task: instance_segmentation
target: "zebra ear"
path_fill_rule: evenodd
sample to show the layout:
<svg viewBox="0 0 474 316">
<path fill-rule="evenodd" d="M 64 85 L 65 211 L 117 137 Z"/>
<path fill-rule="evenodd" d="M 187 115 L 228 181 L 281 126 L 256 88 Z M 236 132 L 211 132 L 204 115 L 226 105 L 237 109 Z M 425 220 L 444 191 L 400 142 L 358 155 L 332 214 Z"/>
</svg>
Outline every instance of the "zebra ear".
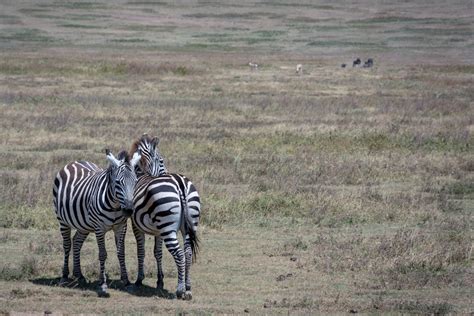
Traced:
<svg viewBox="0 0 474 316">
<path fill-rule="evenodd" d="M 116 159 L 112 153 L 111 153 L 109 149 L 106 149 L 106 155 L 107 159 L 110 163 L 116 167 L 118 167 L 122 162 Z"/>
<path fill-rule="evenodd" d="M 138 149 L 137 152 L 135 152 L 132 159 L 130 163 L 132 167 L 133 169 L 140 160 L 141 158 L 141 149 Z"/>
<path fill-rule="evenodd" d="M 152 144 L 155 149 L 156 147 L 159 143 L 159 141 L 158 137 L 154 137 L 152 140 Z"/>
</svg>

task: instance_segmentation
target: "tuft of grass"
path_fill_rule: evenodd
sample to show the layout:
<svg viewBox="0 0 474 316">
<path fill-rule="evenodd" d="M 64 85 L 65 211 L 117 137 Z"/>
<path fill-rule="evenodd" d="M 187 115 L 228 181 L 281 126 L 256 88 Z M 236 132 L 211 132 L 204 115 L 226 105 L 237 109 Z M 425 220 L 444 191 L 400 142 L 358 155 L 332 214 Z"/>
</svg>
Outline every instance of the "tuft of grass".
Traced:
<svg viewBox="0 0 474 316">
<path fill-rule="evenodd" d="M 20 280 L 25 280 L 38 275 L 39 270 L 38 261 L 32 256 L 24 257 L 19 263 L 6 265 L 1 268 L 0 273 L 0 279 L 5 281 Z"/>
<path fill-rule="evenodd" d="M 122 38 L 120 39 L 113 39 L 109 40 L 110 42 L 119 43 L 144 43 L 149 42 L 149 40 L 140 38 Z"/>
<path fill-rule="evenodd" d="M 311 41 L 307 43 L 308 46 L 327 47 L 349 47 L 364 48 L 379 49 L 384 48 L 386 44 L 383 42 L 356 42 L 352 41 L 332 40 L 319 40 L 315 41 Z"/>
<path fill-rule="evenodd" d="M 396 304 L 395 309 L 396 310 L 403 313 L 418 313 L 436 315 L 444 315 L 449 314 L 454 312 L 454 306 L 446 302 L 434 302 L 426 303 L 414 300 L 406 300 Z"/>
<path fill-rule="evenodd" d="M 16 29 L 7 29 L 0 33 L 0 40 L 7 41 L 31 42 L 39 43 L 42 42 L 52 42 L 56 40 L 52 37 L 48 36 L 47 33 L 38 29 L 30 28 L 20 28 Z"/>
<path fill-rule="evenodd" d="M 86 24 L 65 23 L 64 23 L 60 24 L 58 24 L 59 27 L 70 28 L 88 29 L 98 29 L 102 28 L 102 27 L 94 25 Z"/>
</svg>

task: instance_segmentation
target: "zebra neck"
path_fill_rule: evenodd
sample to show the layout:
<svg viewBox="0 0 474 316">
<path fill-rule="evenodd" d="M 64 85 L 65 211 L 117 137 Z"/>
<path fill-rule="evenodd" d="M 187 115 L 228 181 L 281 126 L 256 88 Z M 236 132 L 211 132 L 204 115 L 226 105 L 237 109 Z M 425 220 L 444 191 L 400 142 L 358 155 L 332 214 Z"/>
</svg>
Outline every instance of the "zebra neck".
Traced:
<svg viewBox="0 0 474 316">
<path fill-rule="evenodd" d="M 135 166 L 135 167 L 135 171 L 137 178 L 141 177 L 142 176 L 146 174 L 141 170 L 141 168 L 137 166 Z"/>
<path fill-rule="evenodd" d="M 101 196 L 100 201 L 102 202 L 100 206 L 101 209 L 108 210 L 118 210 L 120 209 L 120 205 L 119 201 L 116 197 L 114 185 L 112 176 L 111 172 L 111 168 L 109 168 L 105 171 L 104 184 L 103 182 L 104 188 L 100 191 L 102 191 L 100 195 Z"/>
</svg>

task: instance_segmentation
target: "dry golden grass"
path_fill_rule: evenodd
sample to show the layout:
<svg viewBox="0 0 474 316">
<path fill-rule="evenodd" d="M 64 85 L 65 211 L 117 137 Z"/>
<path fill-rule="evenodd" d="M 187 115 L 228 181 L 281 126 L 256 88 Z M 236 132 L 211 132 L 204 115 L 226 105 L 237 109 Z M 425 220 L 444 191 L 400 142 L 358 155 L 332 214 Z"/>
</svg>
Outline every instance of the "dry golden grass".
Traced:
<svg viewBox="0 0 474 316">
<path fill-rule="evenodd" d="M 473 95 L 472 24 L 465 2 L 449 6 L 401 2 L 379 4 L 375 8 L 367 1 L 357 5 L 251 2 L 178 6 L 170 3 L 132 2 L 47 2 L 39 4 L 28 2 L 1 4 L 0 27 L 0 313 L 12 312 L 182 314 L 261 313 L 302 314 L 347 312 L 472 313 L 472 213 L 474 209 Z M 187 174 L 197 186 L 203 200 L 200 258 L 193 268 L 193 299 L 190 303 L 169 299 L 176 282 L 175 266 L 169 255 L 165 254 L 165 292 L 160 295 L 151 288 L 156 283 L 151 239 L 148 244 L 146 289 L 129 294 L 118 289 L 119 270 L 110 233 L 107 266 L 113 289 L 109 300 L 96 297 L 94 283 L 82 288 L 57 288 L 62 259 L 62 244 L 51 203 L 52 178 L 63 165 L 74 160 L 87 159 L 105 167 L 103 148 L 128 149 L 135 138 L 146 132 L 160 136 L 160 149 L 171 171 Z M 97 246 L 90 236 L 83 249 L 83 269 L 90 282 L 98 278 Z M 127 262 L 132 280 L 136 275 L 135 246 L 131 232 L 127 237 Z M 375 68 L 339 68 L 356 57 L 375 57 Z M 262 64 L 258 72 L 248 69 L 249 60 Z M 294 66 L 302 62 L 304 73 L 296 76 Z"/>
</svg>

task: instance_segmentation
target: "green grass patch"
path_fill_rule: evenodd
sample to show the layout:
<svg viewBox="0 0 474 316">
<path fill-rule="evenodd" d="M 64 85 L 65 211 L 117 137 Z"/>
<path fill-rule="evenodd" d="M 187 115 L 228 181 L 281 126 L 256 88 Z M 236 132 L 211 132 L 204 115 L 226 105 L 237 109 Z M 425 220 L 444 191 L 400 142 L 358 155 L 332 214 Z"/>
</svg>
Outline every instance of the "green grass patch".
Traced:
<svg viewBox="0 0 474 316">
<path fill-rule="evenodd" d="M 299 8 L 308 8 L 322 10 L 332 10 L 336 9 L 334 6 L 330 5 L 315 4 L 307 3 L 297 3 L 293 2 L 289 3 L 283 2 L 264 1 L 259 3 L 265 5 L 269 6 L 286 7 L 290 7 L 294 8 L 298 7 Z"/>
<path fill-rule="evenodd" d="M 41 42 L 52 42 L 56 39 L 47 35 L 47 33 L 38 29 L 24 28 L 18 29 L 9 29 L 3 30 L 0 34 L 0 40 L 7 41 L 30 42 L 40 43 Z"/>
<path fill-rule="evenodd" d="M 418 301 L 408 300 L 404 300 L 396 304 L 394 310 L 401 313 L 416 314 L 445 315 L 453 313 L 455 309 L 453 305 L 446 302 L 440 302 L 426 303 Z"/>
<path fill-rule="evenodd" d="M 41 8 L 64 8 L 76 10 L 76 9 L 83 10 L 105 9 L 107 8 L 107 4 L 106 3 L 96 2 L 90 2 L 86 1 L 82 2 L 64 2 L 58 1 L 60 2 L 54 2 L 50 4 L 38 4 L 37 6 Z"/>
<path fill-rule="evenodd" d="M 260 37 L 265 38 L 277 37 L 282 35 L 286 34 L 286 31 L 282 31 L 266 30 L 261 30 L 252 32 L 254 34 Z"/>
<path fill-rule="evenodd" d="M 449 194 L 466 196 L 464 197 L 469 198 L 474 198 L 474 182 L 472 181 L 460 181 L 447 185 L 443 188 L 443 192 L 445 192 Z"/>
<path fill-rule="evenodd" d="M 24 8 L 17 10 L 21 13 L 26 14 L 38 13 L 51 11 L 49 9 L 43 8 Z"/>
<path fill-rule="evenodd" d="M 79 24 L 69 23 L 65 23 L 63 24 L 58 24 L 59 27 L 70 28 L 88 29 L 100 29 L 103 27 L 99 26 L 91 25 Z"/>
<path fill-rule="evenodd" d="M 188 18 L 205 19 L 209 18 L 224 19 L 258 19 L 263 17 L 274 18 L 280 18 L 284 15 L 270 13 L 266 12 L 246 12 L 238 13 L 230 12 L 228 13 L 200 13 L 186 14 L 182 17 Z"/>
<path fill-rule="evenodd" d="M 17 24 L 21 23 L 21 21 L 20 17 L 12 15 L 10 15 L 0 14 L 0 24 L 8 25 Z"/>
<path fill-rule="evenodd" d="M 115 39 L 109 40 L 109 42 L 118 43 L 144 43 L 149 42 L 149 40 L 140 38 L 122 38 L 120 39 Z"/>
<path fill-rule="evenodd" d="M 83 21 L 89 21 L 102 20 L 106 18 L 110 18 L 111 17 L 110 15 L 100 14 L 68 14 L 63 17 L 68 20 Z"/>
<path fill-rule="evenodd" d="M 15 205 L 7 205 L 2 203 L 0 206 L 0 227 L 7 228 L 13 227 L 18 228 L 29 229 L 33 228 L 38 229 L 50 229 L 57 228 L 58 223 L 54 212 L 52 202 L 50 206 L 36 206 L 32 207 L 25 205 L 21 206 Z"/>
<path fill-rule="evenodd" d="M 31 257 L 25 257 L 22 261 L 17 264 L 13 265 L 4 265 L 0 270 L 0 280 L 10 281 L 15 280 L 26 280 L 38 274 L 39 267 L 38 266 L 38 262 L 35 258 L 30 256 Z M 23 296 L 21 290 L 17 290 L 16 292 L 12 293 L 16 296 L 27 297 Z"/>
<path fill-rule="evenodd" d="M 469 27 L 454 28 L 438 27 L 405 27 L 399 30 L 405 34 L 409 33 L 420 34 L 424 36 L 431 36 L 435 37 L 442 36 L 463 36 L 467 38 L 472 35 L 473 30 Z"/>
<path fill-rule="evenodd" d="M 190 51 L 200 50 L 219 51 L 230 51 L 234 48 L 230 46 L 225 44 L 222 45 L 209 43 L 187 43 L 189 44 L 185 44 L 182 48 Z"/>
<path fill-rule="evenodd" d="M 165 6 L 170 5 L 166 2 L 156 1 L 129 1 L 125 3 L 127 4 L 125 5 L 129 5 L 146 6 Z"/>
<path fill-rule="evenodd" d="M 312 41 L 307 44 L 307 46 L 324 47 L 352 47 L 370 49 L 381 49 L 386 47 L 386 44 L 382 42 L 375 43 L 365 42 L 344 41 L 340 40 L 318 40 L 316 41 Z"/>
<path fill-rule="evenodd" d="M 0 40 L 9 41 L 25 42 L 40 43 L 50 43 L 55 41 L 55 38 L 48 36 L 46 32 L 36 29 L 22 28 L 20 29 L 7 29 L 0 33 Z"/>
<path fill-rule="evenodd" d="M 147 25 L 137 24 L 133 24 L 131 25 L 127 25 L 121 26 L 121 29 L 133 31 L 154 32 L 172 32 L 176 30 L 177 28 L 176 26 L 166 25 Z"/>
</svg>

